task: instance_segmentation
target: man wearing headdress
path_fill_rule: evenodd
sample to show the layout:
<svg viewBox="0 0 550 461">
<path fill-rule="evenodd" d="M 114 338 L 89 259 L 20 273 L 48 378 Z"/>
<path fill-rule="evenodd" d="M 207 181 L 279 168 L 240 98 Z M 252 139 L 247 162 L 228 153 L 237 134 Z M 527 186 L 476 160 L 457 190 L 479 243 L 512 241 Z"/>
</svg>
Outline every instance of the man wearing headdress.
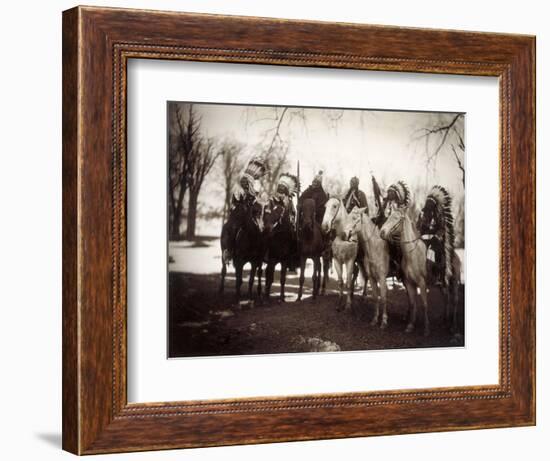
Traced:
<svg viewBox="0 0 550 461">
<path fill-rule="evenodd" d="M 314 200 L 315 204 L 315 212 L 316 220 L 320 225 L 322 222 L 326 203 L 329 197 L 324 190 L 322 185 L 323 175 L 323 171 L 319 171 L 317 175 L 315 175 L 312 182 L 300 196 L 298 203 L 299 209 L 304 200 L 309 199 Z"/>
<path fill-rule="evenodd" d="M 279 178 L 275 194 L 271 197 L 270 201 L 274 203 L 282 205 L 289 210 L 289 214 L 292 228 L 295 228 L 296 218 L 296 210 L 292 199 L 298 190 L 298 180 L 296 176 L 289 173 L 283 173 Z"/>
<path fill-rule="evenodd" d="M 397 182 L 389 186 L 380 211 L 380 215 L 377 217 L 376 221 L 379 226 L 384 222 L 394 208 L 399 207 L 409 207 L 411 198 L 409 189 L 407 185 L 404 181 L 397 181 Z M 400 263 L 402 255 L 400 246 L 395 244 L 389 244 L 390 262 L 390 267 L 392 272 L 397 273 L 398 278 L 402 278 L 401 267 Z"/>
<path fill-rule="evenodd" d="M 350 186 L 344 196 L 343 201 L 346 210 L 349 214 L 355 207 L 361 208 L 365 208 L 368 215 L 368 204 L 366 196 L 364 192 L 359 189 L 359 178 L 355 176 L 350 179 Z"/>
<path fill-rule="evenodd" d="M 231 206 L 227 223 L 226 231 L 228 236 L 228 258 L 230 259 L 234 256 L 235 243 L 237 235 L 240 229 L 241 224 L 235 219 L 234 212 L 237 207 L 241 205 L 249 209 L 256 203 L 260 189 L 260 185 L 259 181 L 266 172 L 266 168 L 264 160 L 261 156 L 254 156 L 248 163 L 240 178 L 238 183 L 235 188 L 231 198 Z"/>
<path fill-rule="evenodd" d="M 231 208 L 234 209 L 239 204 L 243 204 L 250 206 L 256 202 L 260 187 L 259 181 L 266 172 L 266 168 L 264 160 L 261 156 L 255 156 L 250 160 L 240 178 L 239 183 L 234 190 L 231 201 Z"/>
<path fill-rule="evenodd" d="M 384 199 L 383 208 L 385 214 L 388 215 L 394 207 L 408 207 L 410 204 L 410 193 L 409 189 L 407 185 L 404 181 L 397 181 L 397 182 L 389 186 L 387 192 L 386 198 Z"/>
<path fill-rule="evenodd" d="M 298 259 L 298 252 L 296 239 L 294 237 L 296 234 L 296 210 L 293 202 L 293 198 L 299 189 L 298 179 L 296 176 L 289 173 L 282 173 L 278 180 L 275 194 L 269 199 L 270 206 L 277 205 L 282 205 L 287 211 L 288 209 L 292 238 L 290 243 L 291 245 L 291 256 L 288 269 L 292 272 L 296 270 Z"/>
</svg>

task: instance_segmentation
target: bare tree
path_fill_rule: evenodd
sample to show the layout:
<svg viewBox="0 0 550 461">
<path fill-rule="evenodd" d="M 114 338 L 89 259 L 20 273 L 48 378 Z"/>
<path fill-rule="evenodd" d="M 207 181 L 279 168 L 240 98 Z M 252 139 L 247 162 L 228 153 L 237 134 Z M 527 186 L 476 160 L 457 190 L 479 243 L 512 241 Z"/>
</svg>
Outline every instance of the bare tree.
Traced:
<svg viewBox="0 0 550 461">
<path fill-rule="evenodd" d="M 440 154 L 444 152 L 452 153 L 454 159 L 462 174 L 462 184 L 465 185 L 465 175 L 464 160 L 465 146 L 462 134 L 464 125 L 464 114 L 438 114 L 437 120 L 433 126 L 427 127 L 419 130 L 420 134 L 416 139 L 425 139 L 426 168 L 429 169 L 432 164 L 434 164 Z"/>
<path fill-rule="evenodd" d="M 189 186 L 189 176 L 193 161 L 194 151 L 198 142 L 199 134 L 199 124 L 194 114 L 192 105 L 188 105 L 188 112 L 185 117 L 183 111 L 184 106 L 177 103 L 169 104 L 169 176 L 170 234 L 170 239 L 174 240 L 178 240 L 180 236 L 179 228 L 181 223 L 184 205 L 184 199 Z"/>
<path fill-rule="evenodd" d="M 289 168 L 288 155 L 288 147 L 285 143 L 281 142 L 275 147 L 271 148 L 270 154 L 266 158 L 266 167 L 267 171 L 265 176 L 261 180 L 263 190 L 269 197 L 274 193 L 279 176 Z"/>
<path fill-rule="evenodd" d="M 199 193 L 205 178 L 211 170 L 219 156 L 221 155 L 221 151 L 216 151 L 214 141 L 211 139 L 200 138 L 194 151 L 189 174 L 189 200 L 187 216 L 186 240 L 191 240 L 195 238 L 198 201 Z"/>
<path fill-rule="evenodd" d="M 243 162 L 241 156 L 243 146 L 235 142 L 225 141 L 220 148 L 220 154 L 221 158 L 220 167 L 223 180 L 224 193 L 223 222 L 225 222 L 228 216 L 231 205 L 232 188 L 238 180 L 238 175 L 243 167 Z"/>
</svg>

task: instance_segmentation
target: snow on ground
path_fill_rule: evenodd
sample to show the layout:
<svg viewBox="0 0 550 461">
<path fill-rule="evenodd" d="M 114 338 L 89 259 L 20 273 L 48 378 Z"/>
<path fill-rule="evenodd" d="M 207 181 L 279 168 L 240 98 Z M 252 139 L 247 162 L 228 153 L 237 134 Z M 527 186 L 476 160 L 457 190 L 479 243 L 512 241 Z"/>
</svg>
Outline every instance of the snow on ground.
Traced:
<svg viewBox="0 0 550 461">
<path fill-rule="evenodd" d="M 221 269 L 221 255 L 220 242 L 219 238 L 212 237 L 198 242 L 185 241 L 169 242 L 169 254 L 170 258 L 169 269 L 170 272 L 183 272 L 197 274 L 207 274 L 220 273 Z M 294 285 L 298 286 L 298 279 L 299 275 L 299 271 L 296 273 L 287 273 L 287 285 L 290 289 Z M 456 251 L 462 263 L 462 283 L 464 283 L 464 249 L 457 249 Z M 310 259 L 306 264 L 306 277 L 312 277 L 313 265 Z M 234 280 L 235 269 L 230 264 L 227 269 L 228 280 Z M 336 272 L 333 270 L 328 273 L 332 280 L 337 280 Z M 245 265 L 246 270 L 250 265 Z"/>
</svg>

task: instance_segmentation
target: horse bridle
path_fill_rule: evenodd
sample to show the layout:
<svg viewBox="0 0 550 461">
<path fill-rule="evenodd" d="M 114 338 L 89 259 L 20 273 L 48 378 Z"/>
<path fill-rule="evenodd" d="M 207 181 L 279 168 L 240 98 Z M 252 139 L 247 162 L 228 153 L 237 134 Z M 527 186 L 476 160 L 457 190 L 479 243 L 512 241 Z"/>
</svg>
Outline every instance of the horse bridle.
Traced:
<svg viewBox="0 0 550 461">
<path fill-rule="evenodd" d="M 336 219 L 340 210 L 340 208 L 342 205 L 342 204 L 341 200 L 337 199 L 336 199 L 338 203 L 338 207 L 334 215 L 331 220 L 330 226 L 330 230 L 334 230 L 333 226 Z"/>
</svg>

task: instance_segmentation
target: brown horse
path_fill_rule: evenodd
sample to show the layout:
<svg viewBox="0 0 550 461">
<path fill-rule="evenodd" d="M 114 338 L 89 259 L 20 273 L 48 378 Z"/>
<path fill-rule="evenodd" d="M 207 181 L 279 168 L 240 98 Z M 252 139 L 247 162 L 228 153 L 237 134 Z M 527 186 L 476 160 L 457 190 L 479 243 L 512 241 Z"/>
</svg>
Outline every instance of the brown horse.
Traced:
<svg viewBox="0 0 550 461">
<path fill-rule="evenodd" d="M 274 274 L 275 266 L 280 262 L 280 301 L 285 303 L 285 293 L 286 273 L 292 257 L 296 244 L 296 236 L 293 230 L 290 217 L 289 209 L 283 205 L 274 201 L 270 201 L 264 208 L 263 218 L 265 241 L 265 259 L 267 263 L 266 271 L 265 290 L 265 297 L 269 300 L 271 288 L 274 278 Z"/>
<path fill-rule="evenodd" d="M 387 303 L 387 285 L 386 280 L 389 274 L 390 262 L 388 242 L 381 238 L 379 229 L 365 212 L 367 208 L 354 208 L 350 214 L 353 224 L 352 232 L 357 232 L 359 244 L 363 251 L 363 262 L 373 293 L 375 300 L 375 313 L 371 323 L 374 327 L 378 322 L 380 311 L 380 303 L 382 308 L 382 319 L 380 325 L 380 329 L 384 329 L 388 326 Z M 366 300 L 366 292 L 364 295 Z"/>
<path fill-rule="evenodd" d="M 249 298 L 253 298 L 253 285 L 256 272 L 258 276 L 258 295 L 261 294 L 262 259 L 264 252 L 263 239 L 262 204 L 255 203 L 250 206 L 243 204 L 238 204 L 227 221 L 223 226 L 220 241 L 222 253 L 222 263 L 220 293 L 223 293 L 228 264 L 232 258 L 236 273 L 236 292 L 237 300 L 240 300 L 243 270 L 245 264 L 249 262 L 251 267 L 249 276 L 248 293 Z"/>
<path fill-rule="evenodd" d="M 419 290 L 422 304 L 424 309 L 424 335 L 429 336 L 429 322 L 427 296 L 427 266 L 426 245 L 417 233 L 407 212 L 407 208 L 403 207 L 395 207 L 380 230 L 380 235 L 384 240 L 397 242 L 400 246 L 402 253 L 401 266 L 404 284 L 407 292 L 409 303 L 409 315 L 408 324 L 405 331 L 412 332 L 415 326 L 417 306 L 416 303 L 416 291 Z"/>
<path fill-rule="evenodd" d="M 313 286 L 313 299 L 315 299 L 319 293 L 321 282 L 321 261 L 323 261 L 323 287 L 325 287 L 328 276 L 328 270 L 329 260 L 326 256 L 326 244 L 322 234 L 321 227 L 316 218 L 316 202 L 312 199 L 305 199 L 300 206 L 298 245 L 298 250 L 300 262 L 300 268 L 299 289 L 297 301 L 301 301 L 305 276 L 305 267 L 307 259 L 311 259 L 314 265 L 312 278 Z"/>
</svg>

